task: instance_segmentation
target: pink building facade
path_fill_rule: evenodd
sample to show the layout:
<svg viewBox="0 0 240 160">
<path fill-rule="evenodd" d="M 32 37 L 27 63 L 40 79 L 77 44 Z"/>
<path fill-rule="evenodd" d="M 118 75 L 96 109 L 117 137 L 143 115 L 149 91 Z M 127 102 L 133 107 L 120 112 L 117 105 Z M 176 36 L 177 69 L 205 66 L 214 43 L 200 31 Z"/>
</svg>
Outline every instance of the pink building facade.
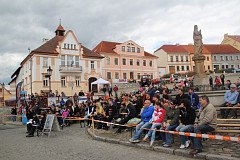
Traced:
<svg viewBox="0 0 240 160">
<path fill-rule="evenodd" d="M 102 78 L 109 80 L 113 82 L 120 79 L 134 80 L 138 81 L 141 77 L 141 75 L 149 74 L 153 79 L 158 77 L 157 67 L 156 63 L 157 57 L 145 51 L 144 52 L 144 47 L 142 47 L 130 40 L 128 41 L 123 43 L 111 42 L 103 41 L 98 44 L 93 50 L 93 51 L 98 53 L 105 58 L 102 59 Z"/>
</svg>

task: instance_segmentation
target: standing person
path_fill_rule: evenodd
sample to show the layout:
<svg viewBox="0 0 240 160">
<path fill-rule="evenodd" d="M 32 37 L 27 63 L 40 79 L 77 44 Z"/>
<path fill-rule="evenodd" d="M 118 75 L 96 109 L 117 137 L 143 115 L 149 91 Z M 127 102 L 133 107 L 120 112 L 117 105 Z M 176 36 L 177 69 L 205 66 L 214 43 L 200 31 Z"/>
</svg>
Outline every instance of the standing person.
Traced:
<svg viewBox="0 0 240 160">
<path fill-rule="evenodd" d="M 200 97 L 200 103 L 201 107 L 197 117 L 195 121 L 195 123 L 192 129 L 195 132 L 193 133 L 202 134 L 214 131 L 216 127 L 217 121 L 217 112 L 215 107 L 209 102 L 209 98 L 205 95 L 204 95 Z M 198 153 L 202 152 L 202 150 L 203 146 L 201 142 L 202 138 L 193 137 L 194 150 L 189 153 L 193 156 L 194 156 Z"/>
<path fill-rule="evenodd" d="M 115 97 L 118 97 L 117 91 L 118 93 L 118 87 L 115 85 L 113 89 L 113 90 L 115 93 Z"/>
<path fill-rule="evenodd" d="M 78 95 L 79 96 L 85 96 L 84 92 L 82 91 L 84 90 L 81 90 Z"/>
<path fill-rule="evenodd" d="M 210 87 L 213 87 L 213 79 L 211 75 L 209 78 L 209 83 Z"/>
<path fill-rule="evenodd" d="M 141 112 L 141 119 L 142 121 L 136 126 L 136 130 L 134 135 L 133 136 L 129 141 L 133 143 L 136 143 L 141 141 L 139 140 L 142 132 L 143 132 L 144 128 L 150 128 L 151 126 L 151 122 L 148 122 L 152 119 L 153 111 L 154 113 L 154 108 L 151 104 L 151 101 L 150 100 L 146 100 L 144 103 L 144 107 Z"/>
<path fill-rule="evenodd" d="M 195 110 L 200 108 L 199 100 L 199 96 L 195 93 L 193 88 L 190 88 L 189 90 L 189 94 L 188 94 L 190 98 L 190 103 L 192 108 Z"/>
<path fill-rule="evenodd" d="M 225 75 L 223 74 L 221 74 L 220 77 L 222 84 L 223 87 L 224 85 Z"/>
<path fill-rule="evenodd" d="M 15 122 L 16 121 L 17 113 L 17 109 L 15 105 L 11 110 L 12 117 L 12 121 Z"/>
<path fill-rule="evenodd" d="M 109 97 L 112 96 L 113 96 L 112 93 L 112 88 L 109 84 L 108 89 Z"/>
<path fill-rule="evenodd" d="M 105 84 L 102 89 L 103 93 L 104 93 L 104 97 L 106 97 L 106 93 L 107 89 Z"/>
</svg>

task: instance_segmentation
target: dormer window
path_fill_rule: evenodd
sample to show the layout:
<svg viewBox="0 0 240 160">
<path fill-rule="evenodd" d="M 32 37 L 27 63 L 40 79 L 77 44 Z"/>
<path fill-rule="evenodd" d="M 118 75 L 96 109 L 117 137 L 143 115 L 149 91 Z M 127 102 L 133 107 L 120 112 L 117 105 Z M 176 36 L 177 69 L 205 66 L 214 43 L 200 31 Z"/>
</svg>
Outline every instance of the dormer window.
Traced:
<svg viewBox="0 0 240 160">
<path fill-rule="evenodd" d="M 70 45 L 71 44 L 67 44 L 67 49 L 69 49 Z"/>
<path fill-rule="evenodd" d="M 135 52 L 135 47 L 132 47 L 132 52 Z"/>
<path fill-rule="evenodd" d="M 71 49 L 73 49 L 73 44 L 71 44 Z"/>
<path fill-rule="evenodd" d="M 66 47 L 66 43 L 64 43 L 64 50 Z"/>
<path fill-rule="evenodd" d="M 76 50 L 76 45 L 74 45 L 74 50 Z"/>
<path fill-rule="evenodd" d="M 137 48 L 137 53 L 140 53 L 140 48 Z"/>
<path fill-rule="evenodd" d="M 125 46 L 122 46 L 122 52 L 125 52 Z"/>
</svg>

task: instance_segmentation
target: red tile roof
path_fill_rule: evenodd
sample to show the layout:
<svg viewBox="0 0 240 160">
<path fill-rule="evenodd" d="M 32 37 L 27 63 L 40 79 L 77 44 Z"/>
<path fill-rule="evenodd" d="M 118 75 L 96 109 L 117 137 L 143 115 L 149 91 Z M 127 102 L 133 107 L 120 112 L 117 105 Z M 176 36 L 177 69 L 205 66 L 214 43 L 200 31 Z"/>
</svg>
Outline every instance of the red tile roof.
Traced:
<svg viewBox="0 0 240 160">
<path fill-rule="evenodd" d="M 194 53 L 194 45 L 182 45 L 185 49 L 186 50 L 188 51 L 186 52 L 193 53 Z M 203 49 L 203 54 L 209 54 L 212 53 L 208 50 L 207 49 L 204 44 Z"/>
<path fill-rule="evenodd" d="M 228 44 L 205 44 L 204 46 L 210 53 L 217 54 L 229 54 L 240 53 L 240 51 Z"/>
<path fill-rule="evenodd" d="M 91 50 L 99 53 L 103 52 L 101 53 L 110 53 L 119 54 L 117 53 L 113 50 L 117 47 L 115 46 L 120 44 L 122 43 L 117 42 L 101 41 L 96 47 Z M 153 55 L 152 54 L 145 51 L 144 52 L 144 56 L 156 58 L 158 57 Z"/>
<path fill-rule="evenodd" d="M 236 41 L 240 42 L 240 35 L 228 35 L 228 37 Z"/>
<path fill-rule="evenodd" d="M 91 50 L 82 45 L 81 46 L 83 49 L 83 57 L 86 58 L 91 58 L 89 57 L 98 58 L 105 58 L 103 57 L 98 53 Z"/>
<path fill-rule="evenodd" d="M 101 52 L 110 53 L 116 53 L 113 49 L 117 47 L 115 46 L 120 44 L 122 43 L 112 42 L 106 41 L 102 41 L 92 50 L 99 53 Z"/>
<path fill-rule="evenodd" d="M 172 53 L 170 52 L 174 53 L 172 52 L 178 52 L 179 54 L 179 52 L 183 53 L 184 52 L 189 52 L 181 45 L 164 45 L 162 46 L 158 49 L 155 51 L 153 52 L 156 52 L 160 50 L 161 49 L 165 51 L 165 52 Z"/>
</svg>

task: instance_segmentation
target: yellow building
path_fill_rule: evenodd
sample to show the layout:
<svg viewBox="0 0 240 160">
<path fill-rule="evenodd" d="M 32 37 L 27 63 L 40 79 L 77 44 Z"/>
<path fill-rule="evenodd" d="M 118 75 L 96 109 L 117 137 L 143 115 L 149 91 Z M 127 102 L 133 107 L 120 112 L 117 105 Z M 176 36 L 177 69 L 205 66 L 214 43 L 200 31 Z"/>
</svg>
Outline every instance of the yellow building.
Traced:
<svg viewBox="0 0 240 160">
<path fill-rule="evenodd" d="M 12 95 L 11 94 L 9 91 L 9 90 L 6 89 L 3 84 L 0 84 L 0 107 L 4 106 L 5 103 L 3 102 L 10 99 Z"/>
<path fill-rule="evenodd" d="M 228 44 L 232 46 L 240 51 L 240 35 L 230 35 L 226 34 L 225 33 L 224 38 L 222 42 L 222 44 Z"/>
</svg>

